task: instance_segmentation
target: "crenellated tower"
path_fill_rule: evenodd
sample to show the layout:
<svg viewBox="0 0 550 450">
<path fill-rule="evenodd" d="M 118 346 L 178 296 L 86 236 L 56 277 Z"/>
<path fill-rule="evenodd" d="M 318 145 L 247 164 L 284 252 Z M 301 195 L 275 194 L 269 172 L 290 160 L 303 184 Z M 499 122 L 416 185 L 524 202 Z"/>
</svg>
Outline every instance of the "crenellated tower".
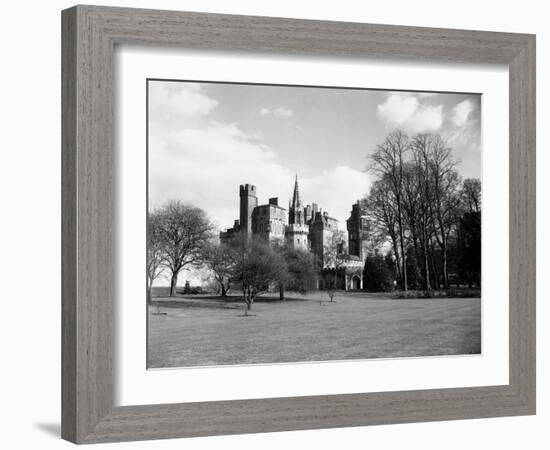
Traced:
<svg viewBox="0 0 550 450">
<path fill-rule="evenodd" d="M 258 205 L 258 199 L 256 193 L 256 186 L 249 184 L 240 185 L 240 218 L 239 222 L 240 226 L 240 230 L 245 232 L 249 236 L 252 232 L 252 215 L 253 211 Z"/>
<path fill-rule="evenodd" d="M 368 221 L 364 214 L 360 201 L 358 201 L 352 205 L 352 210 L 349 217 L 346 222 L 348 234 L 348 244 L 349 254 L 351 257 L 355 257 L 361 261 L 364 261 L 368 253 L 368 230 L 369 226 Z"/>
</svg>

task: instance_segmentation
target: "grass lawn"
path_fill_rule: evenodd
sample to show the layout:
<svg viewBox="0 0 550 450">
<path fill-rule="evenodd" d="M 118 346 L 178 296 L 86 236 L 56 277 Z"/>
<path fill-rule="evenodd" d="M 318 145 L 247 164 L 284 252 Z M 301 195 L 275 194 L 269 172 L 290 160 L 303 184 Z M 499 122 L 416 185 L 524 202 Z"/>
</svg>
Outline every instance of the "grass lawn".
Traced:
<svg viewBox="0 0 550 450">
<path fill-rule="evenodd" d="M 293 294 L 285 303 L 268 298 L 258 299 L 250 312 L 255 316 L 243 317 L 244 303 L 231 296 L 226 302 L 217 298 L 196 296 L 154 299 L 162 314 L 156 315 L 157 305 L 149 308 L 148 350 L 148 364 L 150 368 L 332 360 L 448 355 L 475 354 L 481 352 L 481 298 L 394 299 L 381 295 L 358 292 L 337 294 L 334 303 L 330 303 L 324 292 L 314 292 L 304 297 Z"/>
</svg>

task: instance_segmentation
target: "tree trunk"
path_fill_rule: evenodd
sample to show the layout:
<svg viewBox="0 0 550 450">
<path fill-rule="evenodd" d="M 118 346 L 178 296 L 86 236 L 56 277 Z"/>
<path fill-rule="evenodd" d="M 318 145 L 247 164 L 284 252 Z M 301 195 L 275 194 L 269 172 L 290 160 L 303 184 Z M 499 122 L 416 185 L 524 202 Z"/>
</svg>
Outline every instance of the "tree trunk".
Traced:
<svg viewBox="0 0 550 450">
<path fill-rule="evenodd" d="M 279 297 L 281 301 L 284 301 L 285 299 L 285 293 L 284 286 L 281 284 L 279 287 Z"/>
<path fill-rule="evenodd" d="M 407 291 L 407 274 L 406 259 L 406 255 L 405 255 L 403 243 L 401 244 L 402 258 L 402 287 L 403 291 Z"/>
<path fill-rule="evenodd" d="M 227 293 L 228 289 L 225 287 L 224 283 L 221 283 L 221 297 L 227 297 Z"/>
<path fill-rule="evenodd" d="M 425 240 L 424 240 L 422 244 L 422 248 L 424 263 L 425 288 L 427 291 L 431 291 L 430 273 L 429 266 L 428 251 L 427 246 Z"/>
<path fill-rule="evenodd" d="M 419 246 L 418 238 L 414 235 L 413 236 L 413 242 L 415 258 L 414 265 L 415 282 L 414 280 L 415 285 L 415 289 L 418 289 L 418 284 L 421 273 L 421 271 L 419 267 L 419 264 L 421 260 L 421 256 Z"/>
<path fill-rule="evenodd" d="M 177 272 L 173 273 L 172 272 L 170 287 L 170 297 L 175 297 L 176 295 L 176 289 L 178 276 Z"/>
<path fill-rule="evenodd" d="M 404 240 L 403 231 L 403 227 L 401 215 L 400 205 L 398 203 L 398 218 L 400 246 L 401 253 L 402 275 L 402 287 L 403 291 L 407 291 L 407 277 L 406 256 Z"/>
<path fill-rule="evenodd" d="M 432 278 L 432 285 L 436 290 L 440 290 L 439 276 L 436 265 L 433 244 L 432 245 L 429 251 L 429 262 L 431 270 Z"/>
<path fill-rule="evenodd" d="M 401 264 L 399 256 L 399 252 L 398 247 L 397 240 L 392 237 L 393 253 L 394 251 L 395 261 L 395 267 L 396 277 L 401 283 Z"/>
<path fill-rule="evenodd" d="M 443 269 L 442 267 L 443 273 L 443 279 L 444 289 L 448 289 L 449 287 L 448 279 L 447 266 L 447 249 L 445 245 L 442 249 L 442 261 Z"/>
</svg>

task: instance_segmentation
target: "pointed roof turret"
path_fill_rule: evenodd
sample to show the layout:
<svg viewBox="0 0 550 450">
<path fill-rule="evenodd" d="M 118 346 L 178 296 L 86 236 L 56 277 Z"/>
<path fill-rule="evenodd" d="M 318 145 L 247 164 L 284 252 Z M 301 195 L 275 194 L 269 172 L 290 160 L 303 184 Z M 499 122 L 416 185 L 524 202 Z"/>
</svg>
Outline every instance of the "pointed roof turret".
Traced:
<svg viewBox="0 0 550 450">
<path fill-rule="evenodd" d="M 294 189 L 293 195 L 292 206 L 294 209 L 301 208 L 301 204 L 300 199 L 299 192 L 298 177 L 296 173 Z"/>
<path fill-rule="evenodd" d="M 299 191 L 299 187 L 297 173 L 296 175 L 293 196 L 292 201 L 289 207 L 289 224 L 298 224 L 303 225 L 305 222 L 305 215 L 300 198 Z"/>
</svg>

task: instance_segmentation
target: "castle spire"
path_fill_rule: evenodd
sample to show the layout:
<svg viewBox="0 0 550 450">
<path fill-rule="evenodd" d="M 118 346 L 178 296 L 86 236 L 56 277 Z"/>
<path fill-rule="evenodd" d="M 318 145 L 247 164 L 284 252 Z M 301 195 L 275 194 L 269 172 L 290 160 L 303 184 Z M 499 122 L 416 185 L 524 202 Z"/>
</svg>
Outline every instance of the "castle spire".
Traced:
<svg viewBox="0 0 550 450">
<path fill-rule="evenodd" d="M 289 224 L 304 224 L 304 213 L 301 202 L 299 192 L 298 177 L 296 173 L 295 182 L 293 196 L 291 204 L 289 206 Z"/>
<path fill-rule="evenodd" d="M 292 205 L 293 209 L 296 209 L 301 207 L 299 192 L 298 177 L 296 172 L 295 181 L 294 189 Z"/>
</svg>

